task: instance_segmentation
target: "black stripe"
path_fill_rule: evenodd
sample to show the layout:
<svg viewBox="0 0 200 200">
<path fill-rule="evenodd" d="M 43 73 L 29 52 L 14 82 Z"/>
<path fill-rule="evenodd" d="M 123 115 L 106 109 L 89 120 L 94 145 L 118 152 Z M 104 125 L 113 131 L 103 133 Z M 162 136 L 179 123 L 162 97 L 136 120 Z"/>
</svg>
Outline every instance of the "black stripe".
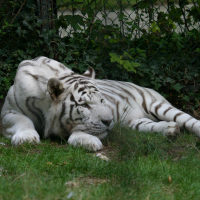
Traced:
<svg viewBox="0 0 200 200">
<path fill-rule="evenodd" d="M 34 74 L 29 73 L 28 71 L 24 70 L 23 72 L 27 75 L 31 76 L 36 80 L 42 83 L 47 84 L 48 81 L 49 80 L 44 77 L 40 75 Z"/>
<path fill-rule="evenodd" d="M 80 84 L 88 85 L 88 84 L 94 85 L 90 82 L 88 81 L 80 81 Z M 88 86 L 88 87 L 89 87 L 90 86 Z M 92 86 L 91 85 L 91 87 L 92 87 Z"/>
<path fill-rule="evenodd" d="M 135 85 L 129 85 L 129 83 L 125 82 L 119 82 L 115 81 L 117 82 L 111 83 L 113 88 L 114 86 L 118 91 L 119 89 L 119 88 L 130 96 L 135 100 L 135 96 L 134 96 L 127 90 L 119 86 L 120 85 L 115 86 L 114 84 L 119 83 L 122 85 L 124 85 L 128 87 L 133 88 L 140 94 L 143 100 L 142 105 L 143 108 L 148 115 L 150 113 L 148 112 L 145 98 L 143 91 L 142 91 L 134 86 Z M 109 82 L 113 82 L 114 81 L 106 80 Z M 107 85 L 105 84 L 104 84 L 100 82 L 101 85 Z M 98 83 L 99 85 L 99 82 Z"/>
<path fill-rule="evenodd" d="M 152 100 L 152 101 L 156 101 L 156 98 L 151 94 L 147 88 L 142 88 L 151 96 Z"/>
<path fill-rule="evenodd" d="M 77 103 L 72 93 L 70 99 L 73 103 L 74 101 L 77 106 Z"/>
<path fill-rule="evenodd" d="M 147 114 L 149 113 L 147 109 L 147 107 L 145 97 L 143 92 L 141 91 L 143 93 L 139 94 L 141 95 L 143 99 L 142 106 Z"/>
<path fill-rule="evenodd" d="M 117 111 L 116 109 L 117 115 L 117 120 L 119 123 L 119 103 L 118 100 L 116 106 L 117 104 Z"/>
<path fill-rule="evenodd" d="M 71 84 L 79 80 L 73 80 L 71 81 L 67 84 Z"/>
<path fill-rule="evenodd" d="M 77 89 L 79 84 L 77 82 L 74 86 L 74 90 L 76 90 Z"/>
<path fill-rule="evenodd" d="M 72 110 L 73 112 L 74 105 L 70 105 L 70 120 L 74 121 L 73 120 L 72 115 Z"/>
<path fill-rule="evenodd" d="M 74 121 L 76 121 L 81 120 L 82 122 L 82 118 L 75 118 Z"/>
<path fill-rule="evenodd" d="M 176 122 L 176 118 L 181 115 L 186 113 L 180 112 L 178 113 L 174 116 L 174 117 L 173 121 Z"/>
<path fill-rule="evenodd" d="M 74 80 L 78 80 L 78 78 L 73 76 L 73 77 L 65 81 L 65 83 L 66 83 L 70 81 L 76 79 Z M 64 79 L 64 78 L 63 77 L 63 79 Z"/>
<path fill-rule="evenodd" d="M 91 101 L 91 97 L 92 98 L 90 94 L 92 94 L 90 93 L 86 95 L 88 96 L 88 97 Z"/>
<path fill-rule="evenodd" d="M 120 90 L 124 92 L 130 96 L 135 100 L 135 96 L 132 96 L 134 95 L 127 90 L 118 85 L 113 84 L 115 83 L 113 80 L 114 83 L 111 83 L 112 85 L 113 86 L 109 85 L 105 84 L 107 83 L 101 82 L 98 81 L 97 83 L 106 87 L 106 86 L 109 87 L 109 88 L 103 88 L 104 89 L 109 89 L 110 90 L 115 94 L 117 93 L 115 92 L 114 92 L 110 89 L 110 87 L 117 89 L 115 90 Z M 102 88 L 98 88 L 100 89 L 101 92 Z"/>
<path fill-rule="evenodd" d="M 157 101 L 155 97 L 149 92 L 147 88 L 143 88 L 150 96 L 152 101 L 149 107 L 149 110 L 151 110 L 152 105 Z"/>
<path fill-rule="evenodd" d="M 78 101 L 79 102 L 83 101 L 81 97 L 80 98 Z"/>
<path fill-rule="evenodd" d="M 32 66 L 36 67 L 36 65 L 32 63 L 27 61 L 28 62 L 21 62 L 23 63 L 19 64 L 18 69 L 25 66 Z"/>
<path fill-rule="evenodd" d="M 198 122 L 198 119 L 197 121 L 193 123 L 191 129 L 193 128 L 194 124 Z"/>
<path fill-rule="evenodd" d="M 61 66 L 59 67 L 65 70 L 67 68 L 62 64 L 58 65 Z"/>
<path fill-rule="evenodd" d="M 88 78 L 80 75 L 79 76 L 80 79 L 78 80 L 83 81 L 88 81 Z M 78 77 L 78 76 L 77 75 L 77 77 Z"/>
<path fill-rule="evenodd" d="M 67 76 L 60 77 L 59 80 L 62 80 L 69 77 L 71 75 L 65 75 Z"/>
<path fill-rule="evenodd" d="M 153 117 L 159 121 L 161 120 L 153 113 L 151 111 L 150 113 Z"/>
<path fill-rule="evenodd" d="M 49 63 L 52 60 L 48 58 L 44 58 L 42 62 L 44 64 L 50 68 L 52 71 L 58 72 L 59 71 L 48 64 L 46 64 Z M 48 62 L 46 63 L 46 62 Z"/>
<path fill-rule="evenodd" d="M 168 109 L 163 112 L 164 117 L 168 111 L 174 108 L 170 106 Z"/>
<path fill-rule="evenodd" d="M 65 124 L 63 124 L 62 119 L 65 114 L 65 112 L 66 106 L 64 100 L 62 103 L 62 109 L 59 119 L 60 124 L 60 128 L 64 131 L 66 131 Z"/>
<path fill-rule="evenodd" d="M 192 117 L 191 116 L 188 120 L 183 123 L 183 127 L 185 130 L 185 126 L 188 121 L 194 118 Z"/>
<path fill-rule="evenodd" d="M 152 123 L 154 122 L 147 122 L 145 125 Z"/>
<path fill-rule="evenodd" d="M 96 90 L 96 87 L 94 86 L 88 86 L 86 87 L 90 89 L 91 88 L 95 88 Z"/>
<path fill-rule="evenodd" d="M 83 74 L 83 76 L 91 77 L 91 74 Z"/>
<path fill-rule="evenodd" d="M 114 99 L 114 98 L 104 93 L 104 91 L 109 93 L 113 93 L 113 94 L 117 95 L 123 100 L 124 100 L 124 98 L 131 107 L 130 101 L 129 103 L 128 97 L 126 97 L 113 91 L 109 89 L 102 88 L 100 89 L 102 94 L 105 96 L 107 95 L 109 99 L 110 98 Z M 112 102 L 114 102 L 113 100 Z"/>
<path fill-rule="evenodd" d="M 139 129 L 139 125 L 143 123 L 144 122 L 141 122 L 137 124 L 135 128 L 137 131 Z"/>
<path fill-rule="evenodd" d="M 78 93 L 79 93 L 85 89 L 85 87 L 80 88 L 78 89 Z"/>
<path fill-rule="evenodd" d="M 158 115 L 158 109 L 162 107 L 163 103 L 158 104 L 155 108 L 155 114 Z"/>
<path fill-rule="evenodd" d="M 28 109 L 31 113 L 35 115 L 38 120 L 40 124 L 43 124 L 44 120 L 44 118 L 42 110 L 35 106 L 35 101 L 39 99 L 40 98 L 34 97 L 28 97 L 26 100 L 26 105 Z"/>
</svg>

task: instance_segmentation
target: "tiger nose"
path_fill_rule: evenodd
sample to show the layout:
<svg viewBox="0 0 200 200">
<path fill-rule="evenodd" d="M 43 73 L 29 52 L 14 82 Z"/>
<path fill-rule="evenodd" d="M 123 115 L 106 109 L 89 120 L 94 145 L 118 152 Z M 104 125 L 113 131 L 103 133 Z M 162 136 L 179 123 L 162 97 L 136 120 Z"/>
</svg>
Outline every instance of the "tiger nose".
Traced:
<svg viewBox="0 0 200 200">
<path fill-rule="evenodd" d="M 101 120 L 101 121 L 104 125 L 109 126 L 111 124 L 112 120 Z"/>
</svg>

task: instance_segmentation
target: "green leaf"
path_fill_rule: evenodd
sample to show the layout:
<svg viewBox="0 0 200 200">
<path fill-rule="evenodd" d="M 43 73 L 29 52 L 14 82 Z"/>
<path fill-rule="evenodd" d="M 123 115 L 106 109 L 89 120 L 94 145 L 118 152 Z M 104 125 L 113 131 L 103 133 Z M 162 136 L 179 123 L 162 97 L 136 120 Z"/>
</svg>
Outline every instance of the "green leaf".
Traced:
<svg viewBox="0 0 200 200">
<path fill-rule="evenodd" d="M 182 100 L 187 101 L 189 101 L 190 100 L 188 96 L 184 96 L 182 99 Z"/>
<path fill-rule="evenodd" d="M 124 55 L 128 56 L 129 58 L 134 59 L 126 52 L 124 52 Z"/>
<path fill-rule="evenodd" d="M 110 59 L 112 63 L 115 62 L 119 62 L 120 60 L 119 56 L 114 53 L 110 53 L 108 54 L 112 57 Z"/>
<path fill-rule="evenodd" d="M 156 22 L 154 21 L 151 25 L 151 26 L 150 30 L 155 33 L 158 32 L 160 32 L 160 29 Z"/>
<path fill-rule="evenodd" d="M 183 87 L 180 83 L 176 83 L 173 87 L 177 92 L 181 92 L 180 91 Z"/>
</svg>

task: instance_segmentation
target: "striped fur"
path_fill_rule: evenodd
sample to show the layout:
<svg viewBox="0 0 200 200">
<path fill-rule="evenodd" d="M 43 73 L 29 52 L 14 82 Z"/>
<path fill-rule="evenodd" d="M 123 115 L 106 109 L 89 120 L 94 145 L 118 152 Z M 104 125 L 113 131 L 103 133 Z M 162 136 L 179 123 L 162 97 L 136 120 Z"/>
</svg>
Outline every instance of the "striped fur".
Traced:
<svg viewBox="0 0 200 200">
<path fill-rule="evenodd" d="M 120 121 L 136 130 L 152 132 L 160 132 L 166 136 L 174 136 L 180 133 L 179 128 L 185 128 L 200 137 L 200 122 L 189 115 L 175 108 L 163 97 L 154 90 L 138 86 L 132 83 L 116 81 L 95 79 L 94 69 L 90 68 L 82 75 L 76 74 L 57 61 L 44 57 L 39 57 L 32 60 L 25 60 L 19 65 L 14 84 L 10 89 L 7 96 L 1 113 L 3 129 L 3 136 L 10 138 L 13 145 L 19 145 L 24 142 L 39 142 L 40 138 L 39 134 L 46 138 L 52 135 L 68 138 L 68 143 L 75 146 L 83 146 L 88 149 L 95 151 L 102 148 L 101 138 L 103 138 L 107 135 L 108 131 L 112 129 L 114 122 Z"/>
</svg>

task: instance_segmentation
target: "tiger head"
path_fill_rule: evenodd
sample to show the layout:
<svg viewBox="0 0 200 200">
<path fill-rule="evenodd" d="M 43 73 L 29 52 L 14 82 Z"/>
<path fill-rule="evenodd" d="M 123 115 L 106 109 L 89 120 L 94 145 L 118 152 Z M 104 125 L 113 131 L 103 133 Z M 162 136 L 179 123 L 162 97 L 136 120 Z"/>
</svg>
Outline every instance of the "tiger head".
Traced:
<svg viewBox="0 0 200 200">
<path fill-rule="evenodd" d="M 113 116 L 111 111 L 106 104 L 106 100 L 99 90 L 95 82 L 95 74 L 94 70 L 90 67 L 83 75 L 73 74 L 63 75 L 59 79 L 51 78 L 48 82 L 48 91 L 52 99 L 52 105 L 50 108 L 47 121 L 48 124 L 45 130 L 45 138 L 51 134 L 61 135 L 63 137 L 67 137 L 72 133 L 76 131 L 81 131 L 95 136 L 100 139 L 106 136 L 109 130 L 111 130 L 113 126 Z"/>
</svg>

